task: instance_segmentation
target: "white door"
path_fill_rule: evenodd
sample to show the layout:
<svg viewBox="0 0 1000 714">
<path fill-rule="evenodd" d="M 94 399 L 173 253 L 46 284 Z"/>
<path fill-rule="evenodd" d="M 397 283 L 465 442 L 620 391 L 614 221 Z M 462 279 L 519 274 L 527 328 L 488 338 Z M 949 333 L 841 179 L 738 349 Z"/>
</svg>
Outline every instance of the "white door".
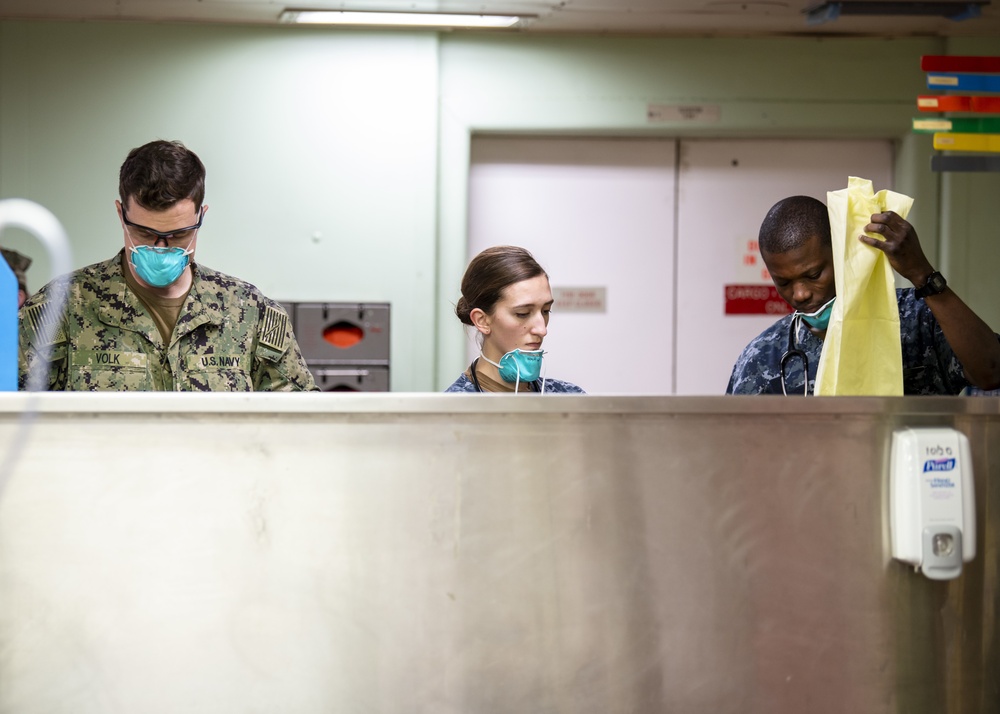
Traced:
<svg viewBox="0 0 1000 714">
<path fill-rule="evenodd" d="M 794 195 L 810 195 L 826 203 L 826 192 L 846 188 L 850 175 L 872 180 L 876 191 L 892 187 L 892 147 L 890 141 L 782 140 L 682 140 L 679 161 L 676 356 L 676 394 L 724 394 L 734 362 L 748 342 L 776 320 L 775 315 L 725 314 L 726 285 L 772 285 L 755 247 L 760 225 L 769 208 L 780 199 Z"/>
<path fill-rule="evenodd" d="M 549 275 L 556 297 L 545 345 L 545 375 L 574 382 L 590 393 L 672 393 L 673 365 L 673 302 L 676 141 L 666 140 L 473 137 L 469 185 L 468 258 L 490 245 L 515 244 L 529 249 Z M 597 299 L 560 307 L 559 294 L 567 295 L 570 288 L 594 289 Z M 478 347 L 470 338 L 469 359 L 478 354 Z"/>
</svg>

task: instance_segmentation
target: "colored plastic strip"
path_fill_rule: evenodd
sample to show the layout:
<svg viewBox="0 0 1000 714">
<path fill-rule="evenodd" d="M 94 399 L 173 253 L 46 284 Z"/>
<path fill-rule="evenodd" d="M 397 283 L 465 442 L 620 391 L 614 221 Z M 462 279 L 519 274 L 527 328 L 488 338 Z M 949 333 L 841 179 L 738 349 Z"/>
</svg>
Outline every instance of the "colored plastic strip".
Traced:
<svg viewBox="0 0 1000 714">
<path fill-rule="evenodd" d="M 932 96 L 922 95 L 917 97 L 917 107 L 920 111 L 935 112 L 963 112 L 986 113 L 1000 113 L 1000 97 L 956 95 Z"/>
<path fill-rule="evenodd" d="M 1000 134 L 976 134 L 954 133 L 934 133 L 933 138 L 933 145 L 935 150 L 959 151 L 1000 153 Z"/>
<path fill-rule="evenodd" d="M 948 74 L 927 74 L 927 88 L 981 92 L 1000 92 L 1000 75 L 986 75 L 955 73 Z"/>
<path fill-rule="evenodd" d="M 921 70 L 927 72 L 943 72 L 952 73 L 956 72 L 971 73 L 1000 73 L 1000 57 L 982 56 L 965 56 L 929 55 L 921 57 Z"/>
<path fill-rule="evenodd" d="M 982 155 L 936 155 L 931 157 L 931 170 L 937 172 L 1000 172 L 1000 156 Z"/>
<path fill-rule="evenodd" d="M 922 133 L 943 132 L 972 133 L 1000 133 L 1000 117 L 964 117 L 960 118 L 948 117 L 935 117 L 931 118 L 915 117 L 912 121 L 914 132 Z"/>
</svg>

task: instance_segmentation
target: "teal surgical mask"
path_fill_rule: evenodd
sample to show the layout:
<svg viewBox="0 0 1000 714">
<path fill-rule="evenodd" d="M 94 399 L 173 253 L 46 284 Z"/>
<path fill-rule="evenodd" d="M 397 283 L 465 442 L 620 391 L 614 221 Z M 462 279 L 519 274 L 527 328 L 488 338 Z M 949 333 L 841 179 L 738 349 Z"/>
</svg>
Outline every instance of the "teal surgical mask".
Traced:
<svg viewBox="0 0 1000 714">
<path fill-rule="evenodd" d="M 190 255 L 194 252 L 178 247 L 137 246 L 133 245 L 131 249 L 131 262 L 140 278 L 149 285 L 157 288 L 161 288 L 171 285 L 181 276 L 188 265 Z"/>
<path fill-rule="evenodd" d="M 517 384 L 521 381 L 532 382 L 538 379 L 541 373 L 542 362 L 544 351 L 540 350 L 525 351 L 516 349 L 503 355 L 497 363 L 482 355 L 483 359 L 497 367 L 501 378 L 504 382 Z"/>
<path fill-rule="evenodd" d="M 834 297 L 820 308 L 812 313 L 804 313 L 796 311 L 795 314 L 800 316 L 810 327 L 820 330 L 827 330 L 832 313 L 833 305 L 837 297 Z"/>
</svg>

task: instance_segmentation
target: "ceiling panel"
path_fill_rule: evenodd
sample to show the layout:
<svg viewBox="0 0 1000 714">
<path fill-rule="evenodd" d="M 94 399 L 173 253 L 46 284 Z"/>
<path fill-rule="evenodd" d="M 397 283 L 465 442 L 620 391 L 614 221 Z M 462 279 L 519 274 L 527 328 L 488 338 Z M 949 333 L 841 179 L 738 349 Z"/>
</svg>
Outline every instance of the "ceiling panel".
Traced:
<svg viewBox="0 0 1000 714">
<path fill-rule="evenodd" d="M 981 17 L 957 22 L 940 17 L 846 16 L 820 24 L 808 24 L 804 12 L 818 0 L 525 0 L 322 0 L 279 2 L 272 0 L 0 0 L 0 19 L 43 19 L 220 23 L 278 24 L 281 12 L 287 8 L 354 10 L 390 10 L 525 14 L 534 16 L 512 30 L 489 30 L 492 32 L 613 34 L 661 36 L 718 36 L 823 35 L 981 37 L 1000 37 L 1000 13 L 993 3 L 981 7 Z M 911 4 L 903 0 L 895 0 L 897 5 Z"/>
</svg>

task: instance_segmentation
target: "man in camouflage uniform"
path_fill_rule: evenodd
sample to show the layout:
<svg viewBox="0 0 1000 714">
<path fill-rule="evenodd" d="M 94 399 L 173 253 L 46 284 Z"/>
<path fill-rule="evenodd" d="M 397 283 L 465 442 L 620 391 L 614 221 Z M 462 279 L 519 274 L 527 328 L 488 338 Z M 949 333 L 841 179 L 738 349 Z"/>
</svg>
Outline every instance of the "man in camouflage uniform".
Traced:
<svg viewBox="0 0 1000 714">
<path fill-rule="evenodd" d="M 920 288 L 897 289 L 902 351 L 904 395 L 957 395 L 967 388 L 994 389 L 1000 386 L 1000 338 L 949 288 L 924 255 L 912 225 L 893 212 L 873 214 L 865 231 L 883 235 L 884 242 L 864 235 L 858 239 L 884 252 L 894 270 Z M 796 196 L 780 200 L 767 214 L 759 232 L 760 253 L 782 298 L 801 315 L 815 312 L 835 298 L 835 287 L 831 233 L 828 211 L 821 202 L 811 197 Z M 804 353 L 809 364 L 805 375 L 801 358 L 789 359 L 784 375 L 788 394 L 812 393 L 826 333 L 825 326 L 814 327 L 788 314 L 752 341 L 736 361 L 727 389 L 727 394 L 782 394 L 780 361 L 790 347 L 790 330 L 795 328 L 794 347 Z"/>
<path fill-rule="evenodd" d="M 318 389 L 300 353 L 286 312 L 251 284 L 192 262 L 199 230 L 209 206 L 203 204 L 206 171 L 199 158 L 179 142 L 155 141 L 131 151 L 120 170 L 119 201 L 115 201 L 126 245 L 114 258 L 76 271 L 66 277 L 66 309 L 58 316 L 51 298 L 57 291 L 53 281 L 27 301 L 20 311 L 19 358 L 19 386 L 26 389 L 30 370 L 44 367 L 38 358 L 50 347 L 47 389 L 83 391 L 301 391 Z"/>
</svg>

